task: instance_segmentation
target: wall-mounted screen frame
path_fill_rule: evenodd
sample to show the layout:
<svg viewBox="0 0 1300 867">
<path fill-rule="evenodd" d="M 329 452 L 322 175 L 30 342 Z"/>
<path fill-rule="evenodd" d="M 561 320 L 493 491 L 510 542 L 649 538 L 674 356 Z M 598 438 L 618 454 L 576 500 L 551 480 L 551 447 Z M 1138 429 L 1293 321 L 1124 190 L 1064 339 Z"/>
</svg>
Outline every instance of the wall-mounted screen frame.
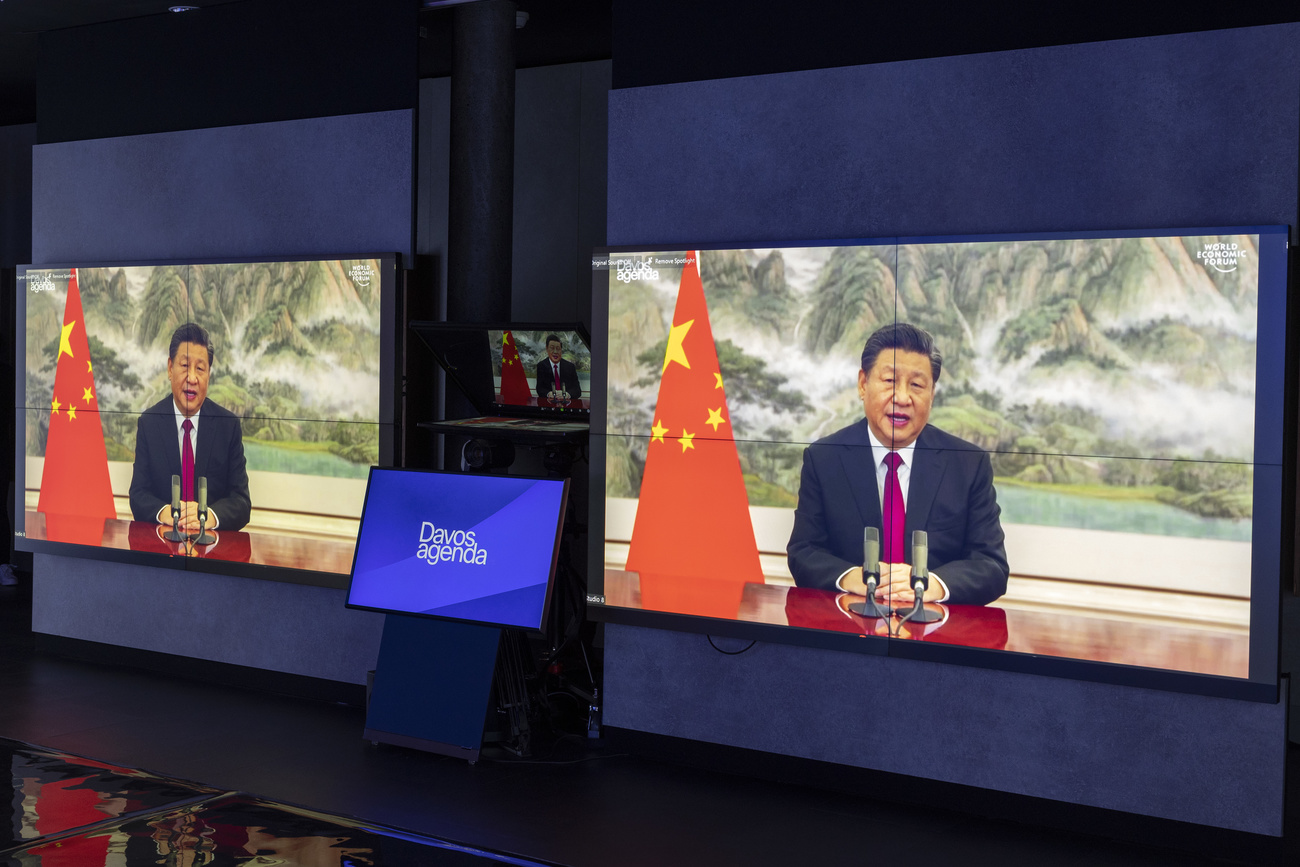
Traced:
<svg viewBox="0 0 1300 867">
<path fill-rule="evenodd" d="M 393 463 L 397 445 L 401 345 L 397 321 L 401 256 L 394 253 L 348 255 L 28 265 L 19 268 L 16 298 L 15 545 L 18 549 L 342 588 L 347 584 L 369 466 Z M 200 537 L 191 510 L 182 513 L 183 532 L 171 533 L 170 475 L 187 476 L 182 502 L 195 504 L 205 482 L 210 501 Z M 192 465 L 184 460 L 185 437 L 191 437 Z M 187 408 L 192 429 L 182 430 Z"/>
<path fill-rule="evenodd" d="M 1248 226 L 721 245 L 678 244 L 600 249 L 594 255 L 592 470 L 594 525 L 587 607 L 600 620 L 1268 701 L 1277 700 L 1279 627 L 1284 523 L 1294 485 L 1293 353 L 1287 345 L 1288 227 Z M 863 617 L 848 609 L 859 597 L 840 567 L 861 566 L 863 527 L 889 528 L 888 467 L 872 460 L 892 424 L 915 452 L 918 491 L 904 494 L 908 543 L 892 562 L 911 564 L 911 531 L 927 529 L 938 595 L 924 597 L 935 623 Z M 911 323 L 929 335 L 943 362 L 922 365 L 925 413 L 872 405 L 873 378 L 862 366 L 871 334 Z M 915 358 L 890 339 L 885 358 Z"/>
</svg>

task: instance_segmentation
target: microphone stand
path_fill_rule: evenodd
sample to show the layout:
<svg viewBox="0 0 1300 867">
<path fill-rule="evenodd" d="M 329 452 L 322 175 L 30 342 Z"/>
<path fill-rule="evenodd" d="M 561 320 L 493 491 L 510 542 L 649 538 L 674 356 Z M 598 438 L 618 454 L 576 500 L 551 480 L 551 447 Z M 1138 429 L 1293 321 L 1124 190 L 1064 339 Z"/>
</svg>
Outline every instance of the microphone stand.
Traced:
<svg viewBox="0 0 1300 867">
<path fill-rule="evenodd" d="M 905 612 L 899 612 L 903 615 L 898 623 L 900 630 L 903 623 L 910 621 L 921 623 L 933 623 L 942 619 L 942 613 L 924 608 L 923 599 L 924 594 L 928 587 L 928 572 L 922 572 L 918 575 L 915 566 L 912 577 L 912 585 L 915 595 L 913 607 Z"/>
<path fill-rule="evenodd" d="M 207 478 L 201 476 L 198 480 L 199 496 L 198 504 L 199 532 L 198 536 L 194 541 L 194 545 L 211 545 L 217 538 L 204 530 L 208 514 L 207 503 Z"/>
<path fill-rule="evenodd" d="M 188 535 L 180 531 L 178 527 L 181 511 L 174 502 L 170 508 L 171 514 L 173 521 L 171 528 L 164 533 L 164 538 L 170 542 L 183 542 L 188 540 Z"/>
<path fill-rule="evenodd" d="M 928 555 L 928 536 L 925 531 L 917 531 L 913 532 L 913 545 L 911 581 L 914 594 L 914 603 L 912 608 L 904 613 L 898 623 L 899 630 L 903 623 L 910 621 L 921 623 L 933 623 L 942 619 L 942 613 L 924 608 L 923 597 L 929 583 L 927 563 Z"/>
<path fill-rule="evenodd" d="M 865 527 L 863 540 L 864 548 L 863 571 L 867 591 L 865 599 L 861 602 L 851 603 L 848 607 L 849 612 L 868 618 L 889 619 L 893 613 L 888 607 L 881 608 L 875 600 L 875 592 L 878 587 L 880 574 L 879 569 L 879 531 L 873 527 Z"/>
<path fill-rule="evenodd" d="M 886 619 L 892 617 L 893 611 L 887 607 L 881 607 L 875 599 L 875 593 L 879 584 L 879 572 L 869 572 L 865 573 L 867 593 L 864 601 L 852 603 L 848 606 L 849 611 L 864 617 Z"/>
</svg>

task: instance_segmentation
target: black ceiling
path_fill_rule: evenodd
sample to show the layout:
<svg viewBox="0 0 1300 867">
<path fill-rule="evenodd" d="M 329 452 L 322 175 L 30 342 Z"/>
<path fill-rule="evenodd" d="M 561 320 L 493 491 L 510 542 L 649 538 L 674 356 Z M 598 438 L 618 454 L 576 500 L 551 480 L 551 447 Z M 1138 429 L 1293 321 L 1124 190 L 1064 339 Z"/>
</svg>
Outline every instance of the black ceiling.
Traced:
<svg viewBox="0 0 1300 867">
<path fill-rule="evenodd" d="M 1228 7 L 1216 0 L 1062 0 L 1058 4 L 1031 0 L 914 0 L 868 3 L 857 0 L 748 0 L 516 0 L 520 10 L 530 13 L 528 23 L 515 33 L 517 63 L 526 67 L 615 57 L 614 85 L 620 87 L 864 63 L 1265 24 L 1300 20 L 1300 6 L 1292 0 L 1260 0 Z M 0 0 L 0 125 L 36 121 L 37 33 L 144 16 L 166 16 L 173 0 Z M 420 11 L 419 76 L 434 77 L 449 74 L 454 6 Z M 194 0 L 199 6 L 269 3 L 273 0 Z M 406 2 L 416 6 L 420 0 L 355 0 L 360 11 L 372 4 Z M 312 15 L 313 3 L 303 0 L 304 14 Z"/>
<path fill-rule="evenodd" d="M 178 14 L 167 10 L 176 0 L 0 0 L 0 125 L 36 122 L 37 35 L 42 32 L 149 16 Z M 518 8 L 529 13 L 528 23 L 517 32 L 516 49 L 518 64 L 522 67 L 610 58 L 611 0 L 518 0 Z M 449 74 L 453 7 L 422 10 L 418 18 L 425 37 L 420 42 L 420 77 L 434 77 Z M 230 3 L 258 3 L 266 0 L 191 0 L 191 5 L 206 7 Z M 357 0 L 362 5 L 395 0 Z M 179 14 L 203 15 L 202 9 Z"/>
</svg>

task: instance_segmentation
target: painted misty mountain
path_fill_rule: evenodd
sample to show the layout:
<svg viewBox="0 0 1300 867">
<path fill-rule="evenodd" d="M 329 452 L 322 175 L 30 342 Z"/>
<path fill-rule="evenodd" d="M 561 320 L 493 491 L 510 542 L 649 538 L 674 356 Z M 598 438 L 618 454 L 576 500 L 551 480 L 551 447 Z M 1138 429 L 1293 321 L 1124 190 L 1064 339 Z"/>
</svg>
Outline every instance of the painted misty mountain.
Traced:
<svg viewBox="0 0 1300 867">
<path fill-rule="evenodd" d="M 192 319 L 210 331 L 216 351 L 209 397 L 241 417 L 245 439 L 276 449 L 270 461 L 278 470 L 357 475 L 343 464 L 365 467 L 378 461 L 380 328 L 380 263 L 372 260 L 189 265 L 83 269 L 78 272 L 110 460 L 132 460 L 136 414 L 169 393 L 166 364 L 170 336 L 178 325 Z M 58 314 L 65 296 L 42 292 L 28 310 L 29 397 L 47 404 L 58 334 Z M 41 413 L 29 413 L 28 453 L 43 454 Z"/>
<path fill-rule="evenodd" d="M 896 316 L 932 332 L 946 360 L 931 422 L 993 451 L 998 482 L 1111 499 L 1152 499 L 1207 518 L 1244 518 L 1250 516 L 1258 269 L 1256 236 L 978 242 L 701 252 L 701 270 L 716 340 L 731 341 L 744 357 L 761 363 L 777 378 L 776 388 L 802 393 L 808 408 L 784 412 L 771 396 L 731 387 L 732 378 L 723 367 L 738 435 L 752 441 L 741 445 L 755 505 L 792 505 L 798 486 L 798 461 L 785 453 L 862 417 L 855 393 L 856 368 L 867 335 Z M 645 354 L 666 337 L 678 273 L 661 273 L 661 280 L 611 289 L 610 430 L 641 436 L 654 401 Z M 634 495 L 637 447 L 610 456 L 610 495 Z M 1213 268 L 1197 255 L 1217 243 L 1238 245 L 1235 271 Z"/>
</svg>

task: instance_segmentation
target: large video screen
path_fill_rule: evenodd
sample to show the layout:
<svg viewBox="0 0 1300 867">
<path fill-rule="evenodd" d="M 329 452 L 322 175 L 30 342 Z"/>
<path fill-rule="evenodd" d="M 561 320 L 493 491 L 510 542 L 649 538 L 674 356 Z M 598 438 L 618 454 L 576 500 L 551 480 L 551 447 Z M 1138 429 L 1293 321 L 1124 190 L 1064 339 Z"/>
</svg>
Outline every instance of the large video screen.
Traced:
<svg viewBox="0 0 1300 867">
<path fill-rule="evenodd" d="M 1200 675 L 1191 688 L 1262 697 L 1235 684 L 1275 685 L 1280 575 L 1287 230 L 1282 226 L 991 237 L 904 238 L 760 248 L 601 250 L 594 257 L 598 364 L 605 368 L 593 421 L 593 488 L 604 486 L 604 529 L 587 601 L 600 618 L 778 640 L 885 638 L 881 652 L 968 658 L 1021 668 L 1132 681 L 1132 671 Z"/>
<path fill-rule="evenodd" d="M 542 631 L 545 626 L 567 500 L 568 480 L 419 470 L 374 468 L 371 472 L 347 602 L 349 607 Z"/>
<path fill-rule="evenodd" d="M 66 553 L 340 586 L 348 580 L 369 467 L 392 461 L 394 438 L 394 307 L 397 256 L 389 254 L 331 259 L 24 267 L 18 273 L 16 545 L 23 550 Z"/>
</svg>

